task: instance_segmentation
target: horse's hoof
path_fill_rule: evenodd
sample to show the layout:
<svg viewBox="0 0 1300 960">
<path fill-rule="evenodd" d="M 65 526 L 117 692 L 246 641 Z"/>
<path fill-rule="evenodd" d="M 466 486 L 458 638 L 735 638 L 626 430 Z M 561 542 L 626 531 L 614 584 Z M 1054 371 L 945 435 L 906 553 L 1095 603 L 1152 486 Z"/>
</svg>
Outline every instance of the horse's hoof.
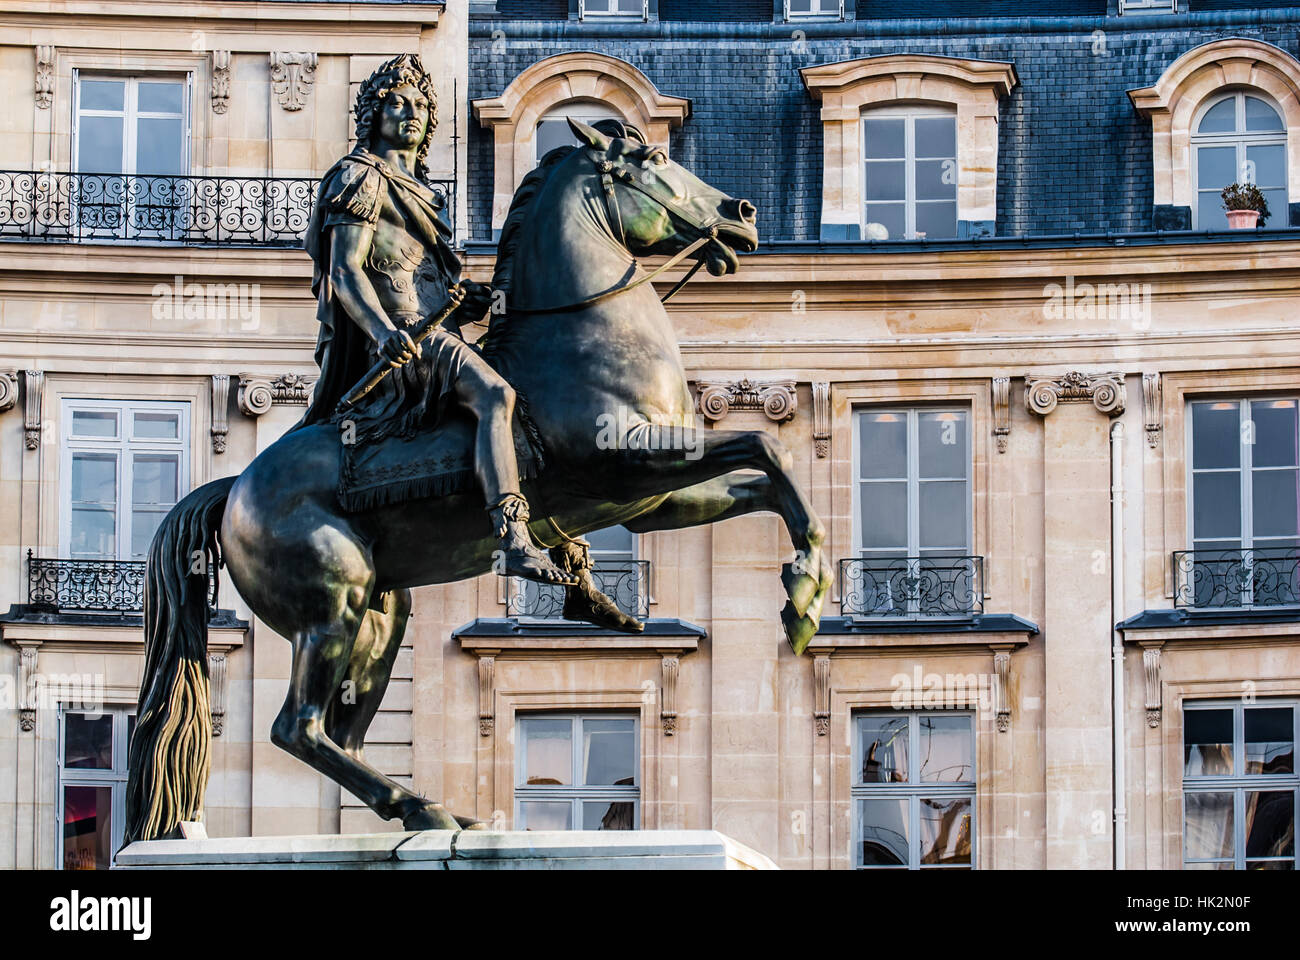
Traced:
<svg viewBox="0 0 1300 960">
<path fill-rule="evenodd" d="M 402 821 L 404 829 L 410 831 L 433 830 L 459 830 L 461 826 L 456 817 L 450 814 L 441 803 L 425 803 L 422 807 L 405 816 Z"/>
<path fill-rule="evenodd" d="M 812 574 L 801 565 L 787 563 L 782 566 L 781 579 L 790 602 L 800 617 L 804 615 L 820 588 L 819 577 Z M 821 570 L 814 568 L 819 575 Z"/>
<path fill-rule="evenodd" d="M 810 617 L 798 614 L 789 600 L 781 610 L 781 619 L 787 638 L 792 650 L 797 656 L 802 655 L 807 648 L 818 628 L 818 622 Z"/>
</svg>

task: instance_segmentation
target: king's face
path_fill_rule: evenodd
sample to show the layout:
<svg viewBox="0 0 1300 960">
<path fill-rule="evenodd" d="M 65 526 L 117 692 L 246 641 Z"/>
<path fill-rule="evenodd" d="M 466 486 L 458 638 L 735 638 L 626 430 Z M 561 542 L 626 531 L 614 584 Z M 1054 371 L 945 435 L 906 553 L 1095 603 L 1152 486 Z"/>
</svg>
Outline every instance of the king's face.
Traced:
<svg viewBox="0 0 1300 960">
<path fill-rule="evenodd" d="M 429 101 L 415 86 L 403 84 L 391 89 L 379 107 L 379 135 L 385 143 L 405 149 L 417 147 L 425 137 L 429 122 Z"/>
</svg>

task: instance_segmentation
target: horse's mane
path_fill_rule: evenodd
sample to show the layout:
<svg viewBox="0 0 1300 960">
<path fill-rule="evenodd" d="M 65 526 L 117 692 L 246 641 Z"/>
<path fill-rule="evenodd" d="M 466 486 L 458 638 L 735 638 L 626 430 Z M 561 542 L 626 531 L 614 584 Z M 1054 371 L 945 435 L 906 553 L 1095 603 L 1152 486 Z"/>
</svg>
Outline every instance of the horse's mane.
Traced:
<svg viewBox="0 0 1300 960">
<path fill-rule="evenodd" d="M 542 157 L 535 169 L 526 175 L 515 193 L 504 224 L 498 245 L 496 264 L 491 284 L 492 289 L 503 291 L 508 301 L 513 277 L 513 262 L 520 240 L 523 226 L 529 219 L 533 202 L 558 165 L 579 148 L 575 146 L 561 146 L 550 151 Z"/>
</svg>

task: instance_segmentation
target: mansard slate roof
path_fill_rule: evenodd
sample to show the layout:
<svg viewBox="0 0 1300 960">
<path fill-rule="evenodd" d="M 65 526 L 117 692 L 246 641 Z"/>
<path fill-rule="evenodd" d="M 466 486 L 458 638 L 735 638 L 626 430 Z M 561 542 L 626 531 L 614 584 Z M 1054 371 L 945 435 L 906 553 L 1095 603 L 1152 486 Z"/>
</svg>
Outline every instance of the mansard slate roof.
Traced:
<svg viewBox="0 0 1300 960">
<path fill-rule="evenodd" d="M 1293 56 L 1300 54 L 1300 9 L 1267 0 L 1246 5 L 1237 0 L 1192 0 L 1192 13 L 1101 17 L 1102 0 L 857 0 L 858 21 L 802 25 L 806 36 L 791 40 L 792 25 L 772 22 L 772 0 L 658 0 L 658 23 L 580 23 L 564 20 L 568 0 L 498 0 L 496 16 L 470 21 L 470 98 L 495 97 L 528 65 L 557 54 L 593 50 L 628 61 L 644 73 L 662 93 L 691 100 L 691 116 L 671 135 L 671 155 L 708 182 L 757 205 L 764 241 L 815 240 L 819 237 L 823 155 L 820 107 L 801 82 L 801 67 L 886 54 L 917 53 L 1014 63 L 1020 83 L 1000 105 L 996 232 L 999 236 L 1153 231 L 1152 124 L 1136 112 L 1126 92 L 1153 84 L 1176 58 L 1197 45 L 1230 37 L 1246 37 L 1274 44 Z M 470 121 L 467 190 L 471 239 L 490 240 L 493 149 L 491 132 Z M 713 18 L 751 8 L 764 22 L 667 22 L 676 17 Z M 864 16 L 916 14 L 965 16 L 967 20 L 863 21 Z M 996 19 L 1032 8 L 1049 16 Z M 983 20 L 970 18 L 975 7 L 990 12 Z"/>
</svg>

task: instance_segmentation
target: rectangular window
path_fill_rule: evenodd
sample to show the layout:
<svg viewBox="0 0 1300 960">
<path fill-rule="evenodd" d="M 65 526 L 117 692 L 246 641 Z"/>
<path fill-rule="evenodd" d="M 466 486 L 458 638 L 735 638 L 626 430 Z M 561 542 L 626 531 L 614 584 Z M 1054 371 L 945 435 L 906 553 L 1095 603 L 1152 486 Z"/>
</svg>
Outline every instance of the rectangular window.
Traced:
<svg viewBox="0 0 1300 960">
<path fill-rule="evenodd" d="M 792 20 L 818 17 L 843 19 L 843 0 L 785 0 L 785 19 Z"/>
<path fill-rule="evenodd" d="M 638 721 L 635 716 L 611 713 L 539 713 L 519 716 L 516 734 L 515 828 L 522 830 L 631 830 L 640 828 Z"/>
<path fill-rule="evenodd" d="M 153 535 L 164 516 L 188 489 L 189 431 L 189 403 L 178 402 L 64 400 L 62 419 L 64 426 L 61 456 L 61 487 L 63 494 L 60 554 L 74 559 L 143 560 Z"/>
<path fill-rule="evenodd" d="M 1300 400 L 1294 397 L 1200 400 L 1191 402 L 1188 419 L 1190 555 L 1182 555 L 1179 571 L 1179 597 L 1197 606 L 1244 606 L 1294 604 L 1300 599 L 1296 570 L 1300 532 Z"/>
<path fill-rule="evenodd" d="M 1177 0 L 1119 0 L 1118 12 L 1121 16 L 1128 13 L 1174 13 L 1178 11 L 1178 5 Z"/>
<path fill-rule="evenodd" d="M 580 19 L 603 17 L 609 17 L 647 19 L 647 0 L 580 0 Z"/>
<path fill-rule="evenodd" d="M 127 775 L 127 748 L 135 721 L 135 707 L 113 707 L 96 714 L 64 710 L 60 711 L 57 801 L 60 827 L 57 839 L 59 859 L 64 869 L 109 869 L 124 837 L 125 794 Z"/>
<path fill-rule="evenodd" d="M 957 139 L 955 114 L 940 108 L 913 107 L 870 110 L 863 117 L 865 223 L 883 227 L 888 239 L 949 238 L 957 235 Z M 865 235 L 869 237 L 880 231 L 868 229 Z"/>
<path fill-rule="evenodd" d="M 852 794 L 855 866 L 860 869 L 885 868 L 917 869 L 926 868 L 972 869 L 974 862 L 975 808 L 974 730 L 972 714 L 950 711 L 911 713 L 892 711 L 859 713 L 854 716 L 854 766 Z"/>
<path fill-rule="evenodd" d="M 1184 865 L 1189 869 L 1228 869 L 1292 870 L 1296 868 L 1295 827 L 1300 783 L 1295 764 L 1298 714 L 1295 702 L 1261 700 L 1250 704 L 1238 701 L 1184 703 Z"/>
<path fill-rule="evenodd" d="M 582 536 L 590 545 L 591 572 L 597 587 L 612 599 L 627 614 L 640 617 L 648 614 L 648 563 L 638 562 L 636 555 L 636 534 L 621 525 L 587 533 Z M 511 585 L 512 594 L 509 605 L 510 615 L 534 619 L 561 619 L 566 592 L 564 588 L 517 578 Z"/>
</svg>

